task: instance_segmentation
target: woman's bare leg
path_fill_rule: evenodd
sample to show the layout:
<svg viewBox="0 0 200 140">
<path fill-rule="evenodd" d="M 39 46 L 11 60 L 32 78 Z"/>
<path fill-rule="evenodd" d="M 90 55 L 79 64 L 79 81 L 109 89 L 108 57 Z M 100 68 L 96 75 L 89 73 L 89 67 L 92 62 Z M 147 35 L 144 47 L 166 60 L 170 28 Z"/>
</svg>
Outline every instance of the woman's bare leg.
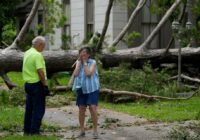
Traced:
<svg viewBox="0 0 200 140">
<path fill-rule="evenodd" d="M 85 120 L 85 116 L 86 106 L 81 106 L 83 105 L 79 106 L 79 121 L 81 133 L 82 132 L 86 131 L 85 130 L 84 126 Z"/>
<path fill-rule="evenodd" d="M 97 132 L 97 124 L 98 120 L 97 111 L 97 106 L 95 105 L 90 105 L 89 108 L 92 120 L 93 124 L 93 128 L 94 132 Z"/>
</svg>

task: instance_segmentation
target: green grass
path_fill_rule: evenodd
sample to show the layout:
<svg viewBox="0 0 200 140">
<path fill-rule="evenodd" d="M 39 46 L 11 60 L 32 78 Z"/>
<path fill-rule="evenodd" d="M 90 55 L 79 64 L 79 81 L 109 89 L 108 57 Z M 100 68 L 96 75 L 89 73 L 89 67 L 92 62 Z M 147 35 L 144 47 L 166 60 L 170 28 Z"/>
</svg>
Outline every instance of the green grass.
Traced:
<svg viewBox="0 0 200 140">
<path fill-rule="evenodd" d="M 27 136 L 13 135 L 9 135 L 11 136 L 0 137 L 0 139 L 5 140 L 56 140 L 59 139 L 54 136 Z"/>
<path fill-rule="evenodd" d="M 24 82 L 22 78 L 22 73 L 20 72 L 10 72 L 9 71 L 8 76 L 12 82 L 16 84 L 21 87 L 24 85 Z"/>
<path fill-rule="evenodd" d="M 24 84 L 24 82 L 22 78 L 22 73 L 20 72 L 10 72 L 6 74 L 8 75 L 8 76 L 13 83 L 18 84 L 16 85 L 22 87 Z M 0 84 L 4 84 L 4 82 L 2 78 L 0 76 Z"/>
<path fill-rule="evenodd" d="M 13 131 L 11 130 L 15 131 L 17 129 L 22 129 L 23 125 L 23 121 L 24 115 L 23 109 L 22 109 L 18 107 L 12 107 L 4 106 L 0 106 L 0 130 L 6 130 Z"/>
<path fill-rule="evenodd" d="M 121 112 L 128 113 L 128 114 L 146 118 L 150 120 L 159 121 L 164 121 L 168 122 L 177 121 L 182 121 L 186 120 L 199 119 L 200 117 L 200 97 L 195 97 L 191 99 L 183 101 L 164 101 L 152 103 L 141 102 L 131 103 L 115 104 L 103 102 L 100 103 L 100 106 L 106 108 L 114 110 Z M 19 72 L 9 72 L 8 75 L 14 83 L 18 84 L 19 86 L 23 86 L 23 82 L 21 73 Z M 69 75 L 61 73 L 57 75 L 57 77 L 59 81 L 64 86 L 69 78 Z M 6 108 L 11 110 L 10 111 L 10 116 L 20 116 L 18 113 L 19 108 L 14 109 L 16 108 L 11 109 L 12 108 Z M 54 98 L 50 96 L 48 100 L 52 100 L 53 103 L 57 100 L 61 102 L 60 97 L 55 96 Z M 63 93 L 66 95 L 58 95 L 62 98 L 66 96 L 74 99 L 75 98 L 74 94 L 67 94 Z M 0 114 L 2 114 L 1 111 L 5 111 L 7 110 L 2 107 L 1 106 Z M 2 115 L 0 115 L 0 122 L 5 122 L 1 118 Z M 23 119 L 23 116 L 21 115 L 22 117 L 19 118 Z M 11 124 L 15 124 L 15 122 L 13 123 L 9 123 Z M 59 94 L 61 93 L 57 93 L 55 94 Z M 65 101 L 64 99 L 64 103 L 65 105 Z M 53 106 L 55 105 L 54 103 Z"/>
<path fill-rule="evenodd" d="M 153 121 L 163 121 L 167 122 L 180 121 L 191 120 L 198 119 L 198 117 L 200 110 L 200 97 L 193 97 L 193 98 L 189 100 L 179 101 L 166 101 L 151 103 L 139 102 L 135 103 L 131 103 L 115 104 L 102 102 L 100 103 L 100 107 L 110 109 L 121 112 L 128 113 L 128 114 L 140 117 L 143 117 Z"/>
<path fill-rule="evenodd" d="M 23 87 L 24 83 L 22 76 L 22 73 L 20 72 L 10 72 L 9 71 L 8 76 L 12 82 L 16 84 L 20 87 Z M 58 82 L 62 85 L 67 85 L 68 79 L 69 81 L 70 75 L 68 73 L 64 72 L 57 74 L 58 76 L 57 75 L 58 79 Z M 0 83 L 4 83 L 3 79 L 1 77 L 0 79 Z"/>
<path fill-rule="evenodd" d="M 0 132 L 1 130 L 13 132 L 17 131 L 21 132 L 23 128 L 24 114 L 24 109 L 20 107 L 8 106 L 0 106 Z M 51 125 L 45 122 L 43 122 L 41 127 L 41 131 L 56 132 L 56 131 L 61 128 L 60 127 L 55 125 Z"/>
</svg>

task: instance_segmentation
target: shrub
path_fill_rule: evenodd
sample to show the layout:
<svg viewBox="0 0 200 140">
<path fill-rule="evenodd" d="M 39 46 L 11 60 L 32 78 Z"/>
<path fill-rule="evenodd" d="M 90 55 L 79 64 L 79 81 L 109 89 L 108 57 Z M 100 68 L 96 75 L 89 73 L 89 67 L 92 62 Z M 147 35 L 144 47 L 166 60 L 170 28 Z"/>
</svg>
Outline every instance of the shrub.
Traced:
<svg viewBox="0 0 200 140">
<path fill-rule="evenodd" d="M 200 120 L 200 111 L 199 111 L 196 116 L 196 119 L 199 120 Z"/>
<path fill-rule="evenodd" d="M 123 64 L 118 67 L 114 68 L 111 68 L 107 70 L 100 69 L 100 77 L 101 87 L 108 88 L 110 88 L 114 90 L 120 90 L 133 91 L 145 94 L 154 95 L 168 96 L 172 97 L 177 91 L 177 89 L 176 82 L 167 82 L 167 81 L 170 76 L 170 75 L 166 69 L 161 70 L 157 69 L 153 69 L 151 65 L 147 62 L 143 67 L 142 69 L 134 69 L 130 68 L 130 64 Z"/>
<path fill-rule="evenodd" d="M 185 127 L 180 126 L 176 128 L 173 128 L 170 132 L 169 130 L 168 137 L 169 138 L 173 140 L 198 140 L 200 139 L 199 130 L 200 130 L 198 125 L 200 124 L 191 124 Z"/>
<path fill-rule="evenodd" d="M 3 105 L 8 104 L 9 100 L 9 95 L 7 91 L 6 90 L 2 90 L 1 92 L 0 90 L 0 105 Z"/>
<path fill-rule="evenodd" d="M 24 88 L 18 87 L 14 88 L 14 89 L 10 91 L 9 97 L 9 101 L 11 105 L 18 106 L 19 105 L 23 106 L 25 103 L 25 92 Z"/>
<path fill-rule="evenodd" d="M 16 35 L 16 29 L 14 25 L 13 21 L 11 21 L 3 27 L 2 38 L 2 39 L 6 44 L 11 45 L 11 44 L 13 41 Z"/>
</svg>

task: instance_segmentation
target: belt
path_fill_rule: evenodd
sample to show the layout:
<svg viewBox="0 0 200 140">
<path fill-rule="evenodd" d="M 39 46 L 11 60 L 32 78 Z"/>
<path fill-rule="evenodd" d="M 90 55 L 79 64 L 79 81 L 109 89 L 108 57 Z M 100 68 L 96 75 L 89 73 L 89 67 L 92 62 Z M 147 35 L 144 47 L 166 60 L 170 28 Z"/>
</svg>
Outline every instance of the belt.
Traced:
<svg viewBox="0 0 200 140">
<path fill-rule="evenodd" d="M 39 85 L 43 83 L 40 81 L 35 83 L 30 83 L 26 82 L 25 84 L 32 85 Z"/>
</svg>

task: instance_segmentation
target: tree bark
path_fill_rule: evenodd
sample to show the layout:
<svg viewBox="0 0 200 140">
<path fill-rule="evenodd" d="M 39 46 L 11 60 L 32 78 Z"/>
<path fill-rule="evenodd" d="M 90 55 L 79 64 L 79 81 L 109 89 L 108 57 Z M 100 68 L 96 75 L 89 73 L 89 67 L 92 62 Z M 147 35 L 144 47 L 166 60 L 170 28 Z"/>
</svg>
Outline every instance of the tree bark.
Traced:
<svg viewBox="0 0 200 140">
<path fill-rule="evenodd" d="M 145 4 L 146 2 L 146 0 L 140 0 L 138 3 L 137 7 L 135 9 L 132 13 L 128 21 L 128 23 L 127 23 L 119 34 L 114 40 L 111 45 L 111 46 L 115 46 L 120 42 L 118 41 L 122 40 L 129 28 L 134 20 L 136 16 Z"/>
<path fill-rule="evenodd" d="M 193 94 L 186 98 L 175 98 L 167 97 L 152 95 L 148 95 L 135 92 L 125 91 L 116 91 L 109 89 L 101 89 L 100 92 L 102 94 L 110 94 L 116 96 L 128 96 L 133 97 L 137 99 L 142 99 L 153 100 L 151 101 L 156 100 L 186 100 L 192 98 L 196 93 L 195 91 Z"/>
<path fill-rule="evenodd" d="M 183 74 L 181 74 L 181 78 L 182 78 L 191 82 L 200 83 L 200 79 L 196 78 L 192 78 Z M 178 78 L 178 75 L 177 75 L 175 76 L 174 76 L 167 80 L 174 80 Z"/>
<path fill-rule="evenodd" d="M 2 72 L 0 72 L 0 75 L 9 89 L 11 89 L 17 86 L 16 84 L 12 83 L 12 82 L 9 78 L 6 73 Z"/>
<path fill-rule="evenodd" d="M 177 63 L 178 61 L 178 49 L 170 49 L 167 55 L 163 56 L 163 54 L 165 51 L 165 49 L 162 49 L 148 50 L 142 53 L 139 53 L 140 49 L 139 51 L 138 48 L 134 48 L 136 49 L 119 50 L 116 52 L 112 54 L 103 54 L 101 58 L 101 62 L 102 61 L 104 67 L 113 67 L 117 66 L 121 63 L 129 63 L 134 64 L 132 65 L 136 67 L 141 66 L 145 63 L 144 62 L 150 61 L 156 68 L 156 66 L 158 67 L 163 63 Z M 192 64 L 198 67 L 199 67 L 200 52 L 200 48 L 183 48 L 182 51 L 182 65 L 187 64 Z"/>
<path fill-rule="evenodd" d="M 109 23 L 110 18 L 110 14 L 113 4 L 114 0 L 109 0 L 108 6 L 106 11 L 105 20 L 101 35 L 96 47 L 97 50 L 100 50 L 102 46 L 103 40 L 104 42 L 105 34 L 106 34 Z"/>
<path fill-rule="evenodd" d="M 100 56 L 100 60 L 102 63 L 104 67 L 113 67 L 117 66 L 121 63 L 124 63 L 141 64 L 141 62 L 151 61 L 154 64 L 159 65 L 162 63 L 177 63 L 178 49 L 170 49 L 168 54 L 167 55 L 163 57 L 162 55 L 165 50 L 166 49 L 159 49 L 155 50 L 149 50 L 145 52 L 142 54 L 138 53 L 138 51 L 127 52 L 124 50 L 119 50 L 113 54 L 105 53 Z M 49 75 L 50 75 L 57 72 L 64 71 L 71 71 L 74 69 L 71 67 L 76 60 L 78 55 L 78 51 L 44 51 L 43 53 L 46 63 L 47 71 Z M 23 52 L 16 50 L 8 50 L 6 54 L 2 53 L 2 50 L 0 50 L 0 71 L 6 73 L 10 71 L 22 71 Z M 182 51 L 183 64 L 193 64 L 197 66 L 199 66 L 200 53 L 200 48 L 183 48 Z"/>
<path fill-rule="evenodd" d="M 69 52 L 61 51 L 44 51 L 43 54 L 46 62 L 47 72 L 49 75 L 50 77 L 52 73 L 63 71 L 72 71 L 72 67 L 71 67 L 74 62 L 75 61 L 76 61 L 78 53 L 77 51 L 67 51 Z M 24 52 L 22 52 L 18 50 L 9 50 L 5 53 L 7 54 L 2 53 L 2 50 L 0 50 L 0 71 L 6 73 L 10 71 L 22 71 L 22 67 L 23 59 Z"/>
<path fill-rule="evenodd" d="M 198 91 L 192 93 L 189 97 L 183 98 L 175 98 L 167 97 L 152 95 L 148 95 L 135 92 L 127 91 L 117 91 L 110 89 L 109 89 L 104 88 L 100 89 L 100 94 L 113 95 L 115 97 L 120 96 L 120 97 L 124 96 L 128 96 L 138 100 L 139 99 L 144 99 L 153 101 L 156 100 L 186 100 L 192 98 Z M 55 87 L 51 90 L 58 91 L 64 91 L 69 90 L 71 89 L 66 87 L 68 86 L 58 86 L 56 87 Z"/>
<path fill-rule="evenodd" d="M 29 27 L 35 16 L 41 2 L 41 0 L 34 0 L 34 3 L 30 13 L 26 20 L 26 21 L 19 33 L 12 44 L 4 50 L 5 52 L 10 49 L 16 49 L 17 47 L 18 42 L 22 41 L 23 37 L 24 37 L 26 32 L 28 31 Z"/>
<path fill-rule="evenodd" d="M 0 22 L 0 46 L 2 46 L 2 33 L 3 27 Z"/>
<path fill-rule="evenodd" d="M 159 49 L 157 50 L 150 50 L 146 51 L 142 54 L 137 51 L 127 52 L 124 50 L 119 50 L 115 53 L 111 54 L 105 53 L 100 56 L 100 60 L 105 68 L 108 67 L 114 67 L 119 66 L 120 63 L 131 63 L 133 67 L 140 68 L 142 67 L 145 62 L 150 61 L 152 65 L 156 67 L 160 67 L 160 64 L 165 63 L 177 63 L 178 49 L 170 49 L 168 54 L 164 56 L 162 55 L 165 50 L 166 49 Z M 73 70 L 72 66 L 73 64 L 76 60 L 78 55 L 78 51 L 44 51 L 43 54 L 46 62 L 47 74 L 48 78 L 50 78 L 54 73 L 58 72 L 67 71 L 71 71 Z M 0 50 L 0 75 L 8 86 L 11 89 L 16 86 L 16 85 L 11 82 L 7 76 L 6 73 L 12 71 L 22 71 L 22 69 L 23 57 L 24 53 L 18 50 L 9 50 L 5 53 L 7 54 L 2 53 L 2 50 Z M 196 67 L 200 68 L 199 66 L 200 52 L 200 48 L 183 48 L 182 51 L 182 65 L 193 65 Z"/>
</svg>

